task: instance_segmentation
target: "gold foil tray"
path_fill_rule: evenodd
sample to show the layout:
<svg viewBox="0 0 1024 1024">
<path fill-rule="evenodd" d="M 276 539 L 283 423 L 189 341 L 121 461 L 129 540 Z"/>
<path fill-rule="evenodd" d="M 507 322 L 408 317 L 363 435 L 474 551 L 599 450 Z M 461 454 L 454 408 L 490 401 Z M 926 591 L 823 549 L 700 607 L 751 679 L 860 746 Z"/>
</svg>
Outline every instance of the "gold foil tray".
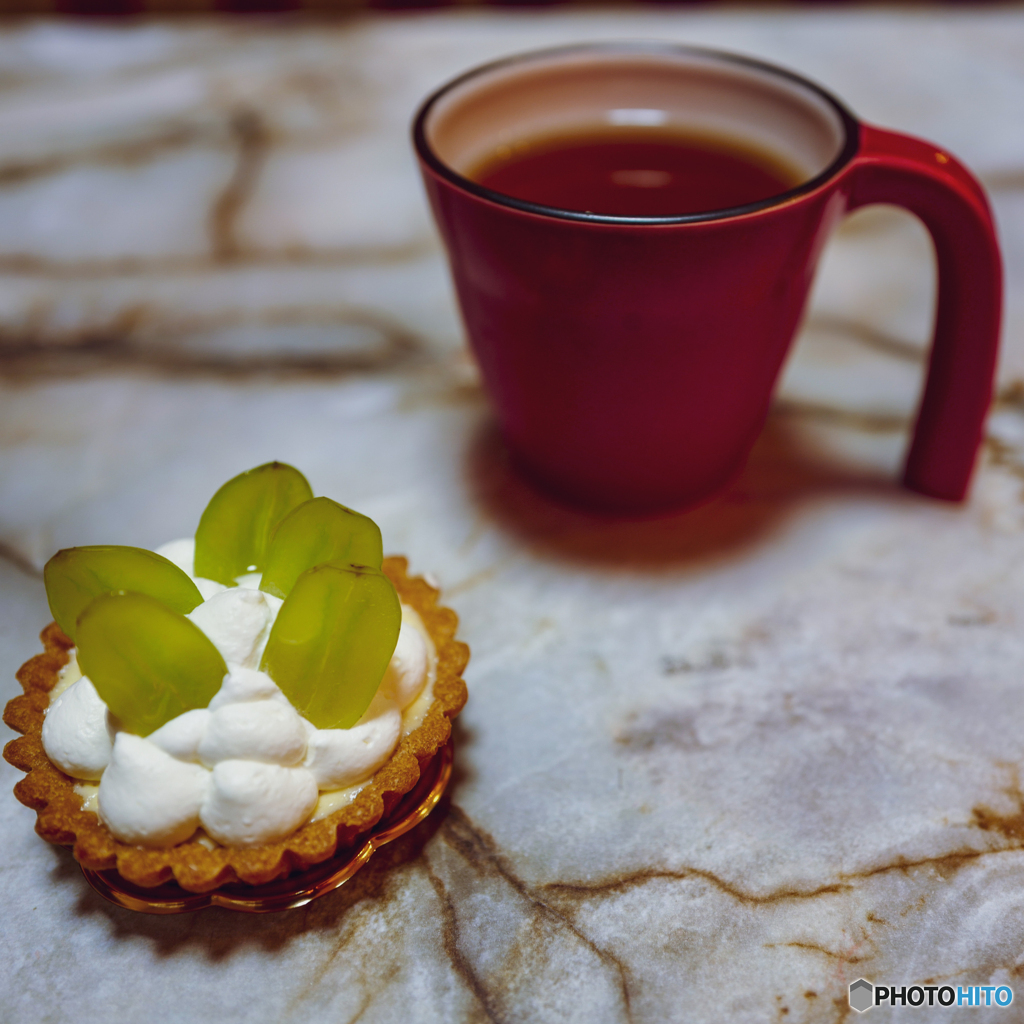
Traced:
<svg viewBox="0 0 1024 1024">
<path fill-rule="evenodd" d="M 124 908 L 151 914 L 174 914 L 200 910 L 213 906 L 249 913 L 266 913 L 298 908 L 340 887 L 368 862 L 377 849 L 408 832 L 427 817 L 440 800 L 450 780 L 453 760 L 453 745 L 450 739 L 423 770 L 418 783 L 393 809 L 354 846 L 346 848 L 322 863 L 297 874 L 263 885 L 227 885 L 206 893 L 191 893 L 174 883 L 147 888 L 128 883 L 114 870 L 96 871 L 82 867 L 86 880 L 104 898 Z"/>
</svg>

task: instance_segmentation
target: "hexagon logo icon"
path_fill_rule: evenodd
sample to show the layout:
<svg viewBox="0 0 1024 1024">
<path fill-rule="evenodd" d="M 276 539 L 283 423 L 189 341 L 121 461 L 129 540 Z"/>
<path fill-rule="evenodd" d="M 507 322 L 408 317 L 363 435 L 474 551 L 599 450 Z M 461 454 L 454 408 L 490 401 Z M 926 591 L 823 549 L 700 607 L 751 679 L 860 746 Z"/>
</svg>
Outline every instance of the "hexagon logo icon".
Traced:
<svg viewBox="0 0 1024 1024">
<path fill-rule="evenodd" d="M 865 1012 L 873 1005 L 873 985 L 862 977 L 849 985 L 849 1005 L 858 1012 Z"/>
</svg>

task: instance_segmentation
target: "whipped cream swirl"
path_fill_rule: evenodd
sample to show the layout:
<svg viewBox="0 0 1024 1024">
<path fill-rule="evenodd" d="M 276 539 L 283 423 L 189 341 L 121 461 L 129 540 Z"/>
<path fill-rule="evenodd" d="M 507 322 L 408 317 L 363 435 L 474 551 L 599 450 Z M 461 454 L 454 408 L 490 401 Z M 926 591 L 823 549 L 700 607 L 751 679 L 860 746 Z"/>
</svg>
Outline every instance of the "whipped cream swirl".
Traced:
<svg viewBox="0 0 1024 1024">
<path fill-rule="evenodd" d="M 282 839 L 311 818 L 343 806 L 390 757 L 401 737 L 420 724 L 429 702 L 437 662 L 432 644 L 415 611 L 405 605 L 397 647 L 375 697 L 358 723 L 350 729 L 318 729 L 302 717 L 268 675 L 257 668 L 282 600 L 258 590 L 259 574 L 243 575 L 233 589 L 193 575 L 194 541 L 181 539 L 157 550 L 193 578 L 205 600 L 187 616 L 209 637 L 224 658 L 229 671 L 208 707 L 184 712 L 144 738 L 122 730 L 87 677 L 81 675 L 74 657 L 63 673 L 44 720 L 41 741 L 51 761 L 65 773 L 86 783 L 99 781 L 96 813 L 116 838 L 145 847 L 170 846 L 190 838 L 200 826 L 213 841 L 229 846 L 253 846 Z"/>
</svg>

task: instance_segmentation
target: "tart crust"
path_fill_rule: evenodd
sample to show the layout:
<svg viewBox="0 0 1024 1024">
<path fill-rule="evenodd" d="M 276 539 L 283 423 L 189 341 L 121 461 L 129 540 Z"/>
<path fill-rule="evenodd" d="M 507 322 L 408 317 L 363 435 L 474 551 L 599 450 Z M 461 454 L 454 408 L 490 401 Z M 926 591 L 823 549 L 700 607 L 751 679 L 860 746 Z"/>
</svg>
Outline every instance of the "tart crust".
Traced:
<svg viewBox="0 0 1024 1024">
<path fill-rule="evenodd" d="M 282 841 L 249 848 L 217 847 L 211 850 L 194 838 L 170 848 L 148 849 L 124 843 L 113 837 L 94 812 L 82 810 L 77 781 L 56 768 L 46 756 L 40 737 L 52 690 L 73 644 L 53 622 L 40 635 L 46 652 L 27 661 L 16 674 L 25 692 L 7 703 L 2 720 L 23 736 L 5 745 L 4 759 L 29 774 L 13 788 L 18 801 L 37 811 L 36 832 L 49 842 L 73 847 L 74 856 L 84 867 L 98 871 L 114 869 L 127 881 L 146 888 L 174 881 L 189 892 L 206 892 L 231 883 L 261 885 L 323 862 L 377 824 L 419 780 L 422 769 L 448 741 L 452 720 L 464 705 L 468 695 L 461 675 L 469 659 L 469 646 L 454 639 L 458 620 L 454 611 L 438 605 L 439 591 L 420 577 L 408 577 L 405 557 L 384 558 L 382 569 L 395 586 L 401 600 L 417 610 L 437 650 L 437 675 L 431 704 L 422 723 L 402 740 L 393 755 L 348 805 L 317 821 L 308 823 Z"/>
</svg>

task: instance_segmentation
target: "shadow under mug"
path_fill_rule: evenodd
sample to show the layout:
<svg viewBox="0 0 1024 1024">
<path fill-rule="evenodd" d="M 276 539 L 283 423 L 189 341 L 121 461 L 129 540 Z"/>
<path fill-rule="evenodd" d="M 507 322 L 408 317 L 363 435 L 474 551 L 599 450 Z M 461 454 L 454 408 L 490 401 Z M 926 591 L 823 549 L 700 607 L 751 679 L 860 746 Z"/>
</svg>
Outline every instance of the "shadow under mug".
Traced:
<svg viewBox="0 0 1024 1024">
<path fill-rule="evenodd" d="M 847 212 L 869 203 L 903 206 L 922 220 L 934 241 L 939 277 L 935 329 L 928 372 L 904 473 L 905 486 L 934 497 L 960 501 L 967 490 L 992 392 L 1001 310 L 1001 262 L 991 214 L 981 186 L 960 162 L 930 143 L 859 123 L 840 102 L 818 86 L 785 70 L 744 57 L 685 47 L 611 44 L 542 51 L 488 64 L 445 85 L 425 101 L 414 122 L 414 140 L 430 202 L 445 242 L 462 316 L 510 453 L 523 471 L 545 489 L 586 508 L 638 515 L 681 509 L 712 497 L 739 472 L 766 419 L 773 389 L 805 304 L 818 258 L 831 230 Z M 801 170 L 802 184 L 766 200 L 708 213 L 655 217 L 608 216 L 542 206 L 489 190 L 467 177 L 489 155 L 508 143 L 621 121 L 624 113 L 695 132 L 717 134 L 778 155 Z"/>
</svg>

